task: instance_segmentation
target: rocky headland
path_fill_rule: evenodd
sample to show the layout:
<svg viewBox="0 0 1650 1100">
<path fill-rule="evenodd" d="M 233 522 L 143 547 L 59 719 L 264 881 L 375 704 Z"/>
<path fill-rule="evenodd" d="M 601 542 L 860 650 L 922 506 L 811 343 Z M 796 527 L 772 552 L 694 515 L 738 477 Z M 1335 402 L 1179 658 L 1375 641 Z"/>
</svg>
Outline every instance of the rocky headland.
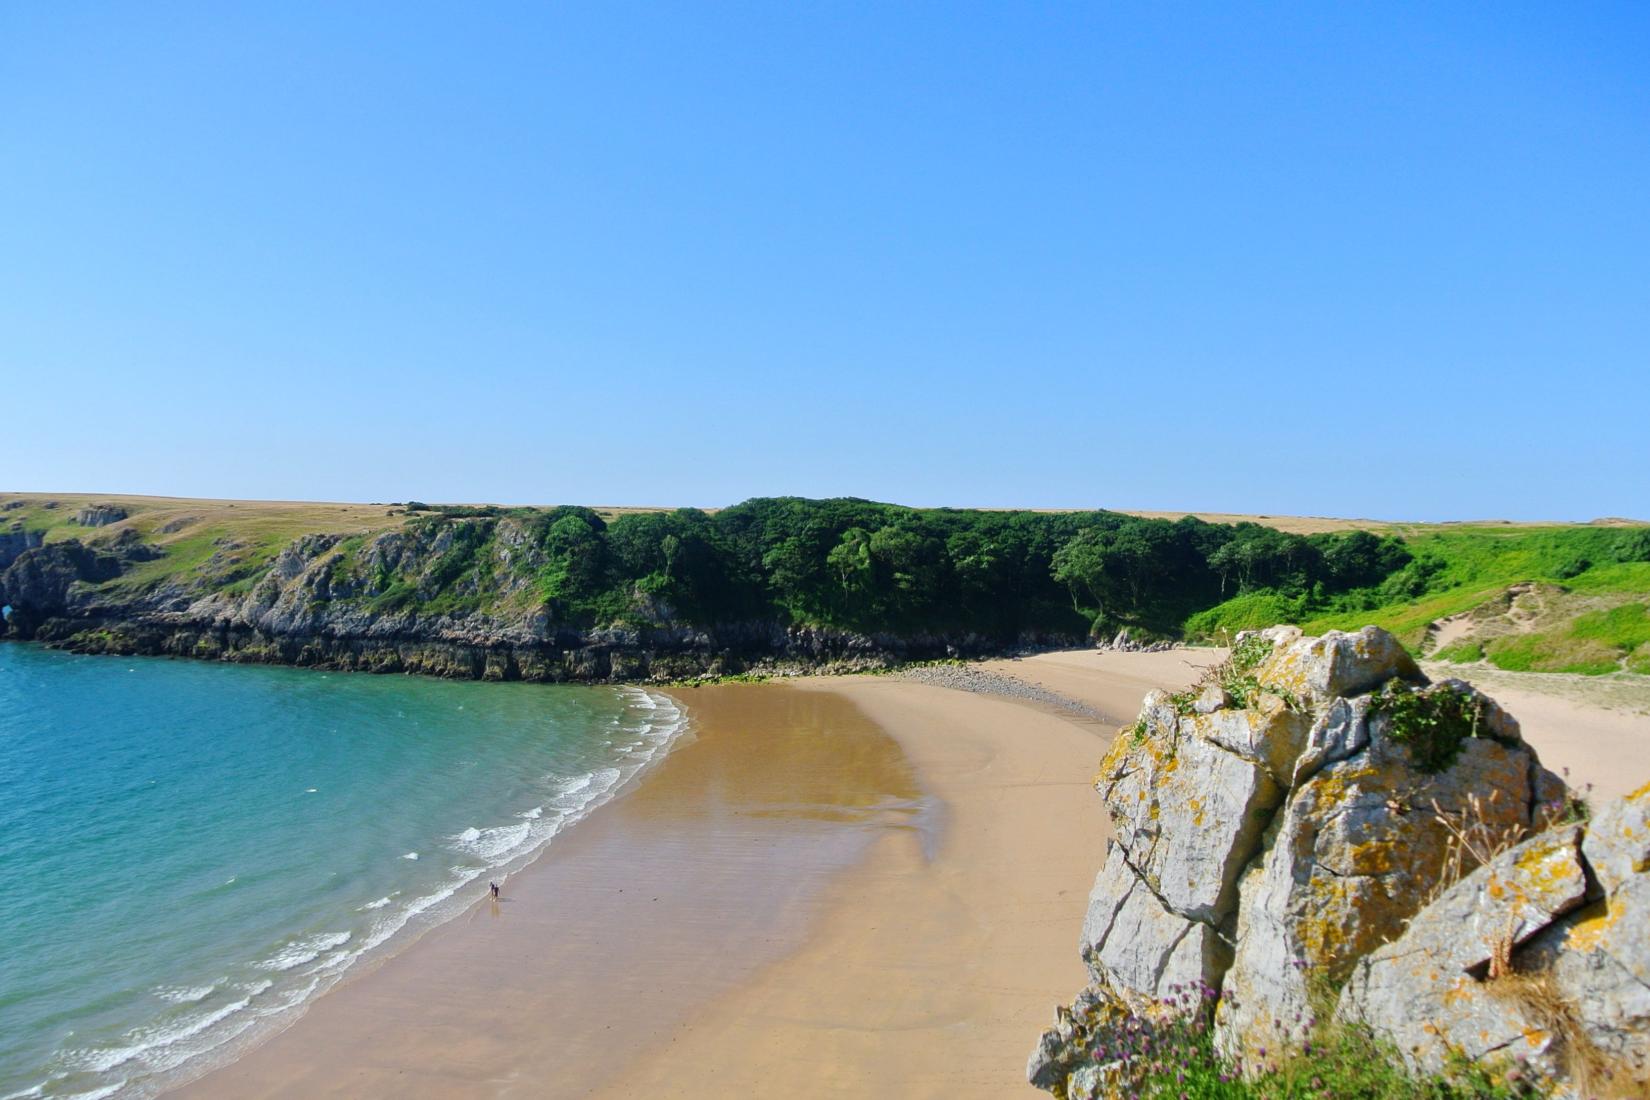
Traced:
<svg viewBox="0 0 1650 1100">
<path fill-rule="evenodd" d="M 10 606 L 0 637 L 38 641 L 79 652 L 152 655 L 488 680 L 615 682 L 680 680 L 751 673 L 838 672 L 876 669 L 907 661 L 1079 643 L 1080 632 L 1023 631 L 1009 638 L 964 630 L 859 631 L 790 624 L 765 616 L 688 617 L 668 600 L 636 586 L 608 625 L 590 625 L 543 596 L 543 577 L 567 567 L 566 557 L 547 547 L 542 523 L 504 515 L 412 524 L 358 535 L 319 533 L 300 535 L 266 555 L 251 537 L 218 536 L 188 568 L 141 569 L 167 553 L 128 526 L 104 537 L 48 540 L 16 523 L 0 532 L 0 605 Z M 76 525 L 102 529 L 126 517 L 117 505 L 93 505 L 76 512 Z"/>
<path fill-rule="evenodd" d="M 1521 738 L 1518 722 L 1493 701 L 1460 680 L 1430 683 L 1393 636 L 1375 628 L 1310 638 L 1291 626 L 1240 636 L 1230 658 L 1192 692 L 1148 694 L 1136 723 L 1120 732 L 1095 779 L 1115 832 L 1092 892 L 1079 947 L 1092 980 L 1041 1039 L 1027 1069 L 1031 1082 L 1069 1100 L 1146 1093 L 1170 1034 L 1197 1035 L 1223 1073 L 1255 1077 L 1351 1031 L 1419 1076 L 1475 1073 L 1478 1080 L 1567 1096 L 1644 1096 L 1650 1085 L 1650 788 L 1589 811 Z"/>
</svg>

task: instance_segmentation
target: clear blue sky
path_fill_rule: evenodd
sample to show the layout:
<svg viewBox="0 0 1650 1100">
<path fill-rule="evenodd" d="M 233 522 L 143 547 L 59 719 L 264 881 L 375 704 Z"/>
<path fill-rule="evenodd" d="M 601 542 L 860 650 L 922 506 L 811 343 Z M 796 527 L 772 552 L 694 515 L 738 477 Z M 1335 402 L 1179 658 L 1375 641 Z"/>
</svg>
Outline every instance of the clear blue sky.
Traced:
<svg viewBox="0 0 1650 1100">
<path fill-rule="evenodd" d="M 857 495 L 917 504 L 1152 507 L 1409 518 L 1650 516 L 1650 7 L 1629 4 L 1065 5 L 750 5 L 84 4 L 56 2 L 0 10 L 0 488 L 253 497 L 724 505 L 756 494 Z"/>
</svg>

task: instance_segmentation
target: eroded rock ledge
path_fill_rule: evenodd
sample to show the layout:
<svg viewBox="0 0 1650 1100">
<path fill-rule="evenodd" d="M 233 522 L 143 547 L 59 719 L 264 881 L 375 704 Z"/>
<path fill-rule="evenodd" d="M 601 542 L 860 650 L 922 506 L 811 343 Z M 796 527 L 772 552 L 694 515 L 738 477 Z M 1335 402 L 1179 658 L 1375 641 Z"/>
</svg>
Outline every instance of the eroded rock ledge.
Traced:
<svg viewBox="0 0 1650 1100">
<path fill-rule="evenodd" d="M 1095 779 L 1116 834 L 1094 885 L 1079 946 L 1092 980 L 1043 1036 L 1027 1067 L 1030 1082 L 1065 1098 L 1133 1095 L 1129 1066 L 1105 1060 L 1118 1029 L 1186 1010 L 1188 988 L 1207 991 L 1195 1011 L 1210 1011 L 1218 1053 L 1247 1067 L 1304 1045 L 1330 1017 L 1390 1041 L 1412 1070 L 1437 1074 L 1461 1058 L 1488 1063 L 1516 1058 L 1561 1094 L 1650 1085 L 1650 786 L 1581 823 L 1562 780 L 1543 767 L 1510 715 L 1464 682 L 1429 683 L 1394 638 L 1377 628 L 1307 638 L 1291 626 L 1239 637 L 1232 659 L 1195 692 L 1147 695 L 1138 720 L 1120 733 Z"/>
</svg>

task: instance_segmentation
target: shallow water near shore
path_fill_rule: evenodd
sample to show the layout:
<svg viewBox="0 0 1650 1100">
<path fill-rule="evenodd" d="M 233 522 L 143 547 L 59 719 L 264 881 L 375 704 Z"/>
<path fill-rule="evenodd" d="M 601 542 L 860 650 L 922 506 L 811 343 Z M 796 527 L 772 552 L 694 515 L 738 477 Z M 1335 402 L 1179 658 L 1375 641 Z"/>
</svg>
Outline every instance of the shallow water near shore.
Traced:
<svg viewBox="0 0 1650 1100">
<path fill-rule="evenodd" d="M 548 847 L 544 855 L 507 882 L 500 903 L 483 899 L 391 960 L 317 999 L 304 1018 L 266 1044 L 178 1091 L 176 1100 L 272 1100 L 279 1097 L 418 1100 L 587 1097 L 618 1080 L 635 1060 L 673 1047 L 712 1004 L 806 944 L 832 886 L 882 845 L 894 843 L 920 866 L 944 827 L 942 809 L 923 789 L 898 744 L 843 697 L 783 684 L 730 684 L 672 690 L 691 718 L 691 730 L 634 786 Z"/>
<path fill-rule="evenodd" d="M 148 659 L 85 657 L 11 643 L 0 647 L 0 960 L 0 1098 L 146 1096 L 229 1056 L 291 1017 L 360 962 L 392 950 L 469 904 L 488 881 L 524 863 L 567 826 L 607 800 L 670 744 L 684 719 L 669 698 L 635 689 L 463 683 Z"/>
</svg>

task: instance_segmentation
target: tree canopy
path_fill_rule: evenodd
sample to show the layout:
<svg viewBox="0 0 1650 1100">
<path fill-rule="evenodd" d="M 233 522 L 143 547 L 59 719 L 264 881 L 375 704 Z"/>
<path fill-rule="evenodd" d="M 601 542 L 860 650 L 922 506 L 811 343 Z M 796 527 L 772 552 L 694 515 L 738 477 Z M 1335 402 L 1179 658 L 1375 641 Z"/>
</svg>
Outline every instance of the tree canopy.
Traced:
<svg viewBox="0 0 1650 1100">
<path fill-rule="evenodd" d="M 1386 583 L 1411 562 L 1401 541 L 1364 532 L 1302 536 L 1255 524 L 1216 525 L 1189 517 L 1176 522 L 1107 512 L 1059 513 L 917 509 L 851 498 L 816 500 L 789 497 L 754 499 L 712 514 L 692 509 L 624 515 L 608 523 L 588 508 L 511 509 L 543 551 L 538 590 L 555 619 L 581 625 L 604 625 L 642 614 L 704 627 L 759 621 L 837 628 L 865 633 L 973 635 L 1003 643 L 1029 634 L 1078 636 L 1129 627 L 1142 633 L 1175 636 L 1189 615 L 1236 595 L 1259 590 L 1320 597 Z M 481 540 L 475 528 L 498 518 L 450 509 L 419 517 L 417 523 L 453 525 L 452 555 L 474 553 Z"/>
</svg>

